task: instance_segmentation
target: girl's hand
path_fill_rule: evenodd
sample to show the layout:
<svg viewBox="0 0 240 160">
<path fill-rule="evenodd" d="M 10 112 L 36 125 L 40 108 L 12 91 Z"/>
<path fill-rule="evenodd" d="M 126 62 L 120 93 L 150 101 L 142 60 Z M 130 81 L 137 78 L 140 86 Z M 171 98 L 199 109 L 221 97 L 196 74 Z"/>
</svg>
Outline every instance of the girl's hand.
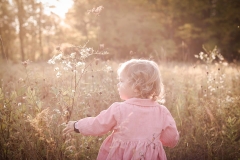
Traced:
<svg viewBox="0 0 240 160">
<path fill-rule="evenodd" d="M 64 134 L 66 134 L 70 133 L 74 131 L 74 123 L 77 121 L 69 121 L 66 127 L 63 131 Z"/>
</svg>

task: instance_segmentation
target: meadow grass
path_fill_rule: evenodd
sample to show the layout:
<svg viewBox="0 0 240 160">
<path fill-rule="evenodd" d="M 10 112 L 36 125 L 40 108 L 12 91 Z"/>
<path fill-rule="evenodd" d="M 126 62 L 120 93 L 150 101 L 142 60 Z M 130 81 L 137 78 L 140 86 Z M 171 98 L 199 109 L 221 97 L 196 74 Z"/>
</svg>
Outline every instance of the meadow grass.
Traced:
<svg viewBox="0 0 240 160">
<path fill-rule="evenodd" d="M 99 148 L 106 135 L 96 137 L 92 136 L 84 136 L 74 133 L 67 135 L 63 135 L 62 131 L 68 121 L 96 115 L 102 110 L 108 108 L 114 101 L 121 101 L 118 94 L 116 86 L 118 82 L 116 72 L 119 62 L 107 61 L 102 61 L 96 58 L 75 65 L 79 67 L 72 67 L 73 62 L 69 64 L 65 63 L 54 63 L 50 65 L 46 62 L 36 63 L 26 62 L 22 64 L 14 64 L 10 62 L 1 62 L 0 77 L 1 77 L 0 100 L 0 159 L 96 159 Z M 168 63 L 158 61 L 161 71 L 166 94 L 166 101 L 164 105 L 169 109 L 176 121 L 178 129 L 180 133 L 180 139 L 178 144 L 174 149 L 165 148 L 168 159 L 190 159 L 220 159 L 240 159 L 240 134 L 239 130 L 240 126 L 240 79 L 239 65 L 234 64 L 222 65 L 221 63 L 213 64 L 204 64 L 200 63 L 194 64 Z"/>
</svg>

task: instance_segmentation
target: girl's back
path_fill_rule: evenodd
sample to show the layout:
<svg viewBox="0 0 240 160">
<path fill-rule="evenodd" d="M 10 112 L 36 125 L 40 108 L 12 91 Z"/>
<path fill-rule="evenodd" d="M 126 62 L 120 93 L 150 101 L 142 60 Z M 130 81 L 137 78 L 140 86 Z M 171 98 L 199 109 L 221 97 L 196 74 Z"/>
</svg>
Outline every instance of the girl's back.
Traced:
<svg viewBox="0 0 240 160">
<path fill-rule="evenodd" d="M 148 99 L 143 99 L 133 98 L 125 101 L 121 103 L 113 103 L 112 108 L 116 111 L 113 111 L 114 115 L 113 115 L 117 122 L 116 126 L 114 127 L 114 131 L 106 140 L 103 144 L 101 148 L 105 148 L 102 152 L 100 150 L 98 159 L 121 159 L 125 160 L 132 159 L 155 159 L 153 160 L 162 159 L 166 159 L 165 152 L 163 148 L 163 144 L 174 148 L 178 140 L 178 134 L 175 123 L 169 111 L 164 107 L 153 101 Z"/>
</svg>

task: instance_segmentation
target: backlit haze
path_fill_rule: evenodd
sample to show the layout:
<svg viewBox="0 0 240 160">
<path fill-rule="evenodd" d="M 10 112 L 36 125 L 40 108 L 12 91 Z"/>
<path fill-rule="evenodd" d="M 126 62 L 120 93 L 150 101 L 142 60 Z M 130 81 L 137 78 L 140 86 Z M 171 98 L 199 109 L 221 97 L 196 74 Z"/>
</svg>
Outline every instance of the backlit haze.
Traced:
<svg viewBox="0 0 240 160">
<path fill-rule="evenodd" d="M 72 7 L 73 3 L 73 1 L 71 0 L 49 0 L 51 1 L 47 0 L 41 0 L 42 3 L 47 4 L 47 6 L 56 6 L 54 7 L 46 7 L 45 9 L 46 13 L 48 13 L 52 12 L 59 16 L 59 17 L 63 19 L 65 18 L 65 14 L 69 11 L 67 10 Z"/>
</svg>

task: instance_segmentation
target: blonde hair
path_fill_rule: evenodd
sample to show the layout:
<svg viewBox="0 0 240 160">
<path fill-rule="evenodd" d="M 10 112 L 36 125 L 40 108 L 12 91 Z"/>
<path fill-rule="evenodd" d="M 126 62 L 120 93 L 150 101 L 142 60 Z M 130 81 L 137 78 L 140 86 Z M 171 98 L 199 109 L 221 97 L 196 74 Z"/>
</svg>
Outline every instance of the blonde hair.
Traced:
<svg viewBox="0 0 240 160">
<path fill-rule="evenodd" d="M 131 60 L 124 62 L 126 63 L 121 64 L 118 70 L 119 77 L 121 73 L 125 75 L 127 77 L 127 81 L 132 85 L 132 89 L 136 90 L 137 92 L 137 96 L 140 98 L 149 98 L 155 101 L 164 101 L 164 87 L 161 78 L 161 76 L 158 65 L 153 61 L 149 60 L 135 59 L 131 59 Z"/>
</svg>

